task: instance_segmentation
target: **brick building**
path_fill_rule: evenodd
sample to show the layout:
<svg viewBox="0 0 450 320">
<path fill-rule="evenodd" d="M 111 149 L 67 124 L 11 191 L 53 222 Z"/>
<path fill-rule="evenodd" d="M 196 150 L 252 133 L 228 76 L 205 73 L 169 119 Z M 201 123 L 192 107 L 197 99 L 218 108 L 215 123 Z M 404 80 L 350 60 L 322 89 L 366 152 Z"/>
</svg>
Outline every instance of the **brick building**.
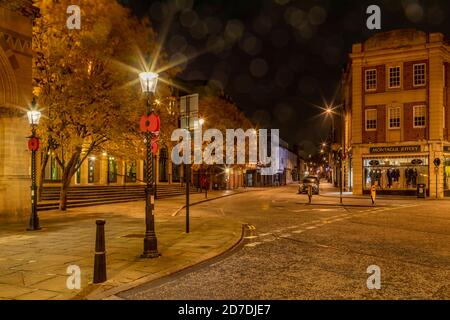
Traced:
<svg viewBox="0 0 450 320">
<path fill-rule="evenodd" d="M 363 43 L 354 44 L 347 69 L 343 76 L 342 96 L 344 107 L 342 142 L 346 154 L 344 165 L 345 186 L 356 194 L 367 193 L 373 183 L 380 185 L 380 192 L 390 194 L 415 194 L 419 183 L 425 184 L 431 197 L 439 197 L 450 196 L 450 111 L 449 107 L 450 95 L 450 45 L 441 33 L 425 33 L 417 30 L 403 29 L 378 34 L 373 36 Z M 441 164 L 436 170 L 433 160 L 440 158 Z"/>
</svg>

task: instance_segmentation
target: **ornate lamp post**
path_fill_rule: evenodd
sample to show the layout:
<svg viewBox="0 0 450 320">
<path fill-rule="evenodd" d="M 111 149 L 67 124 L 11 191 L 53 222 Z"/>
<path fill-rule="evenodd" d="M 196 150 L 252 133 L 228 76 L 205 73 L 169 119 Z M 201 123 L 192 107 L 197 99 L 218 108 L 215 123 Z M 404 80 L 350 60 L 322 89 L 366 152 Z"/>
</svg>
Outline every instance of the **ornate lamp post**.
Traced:
<svg viewBox="0 0 450 320">
<path fill-rule="evenodd" d="M 159 117 L 154 114 L 152 99 L 155 92 L 158 79 L 158 74 L 150 72 L 143 72 L 139 74 L 142 91 L 147 95 L 146 114 L 142 116 L 140 124 L 141 130 L 145 133 L 146 151 L 146 189 L 145 187 L 146 203 L 145 214 L 146 228 L 144 240 L 144 250 L 141 256 L 143 258 L 155 258 L 160 256 L 157 249 L 157 238 L 155 233 L 153 209 L 154 201 L 153 178 L 153 160 L 152 153 L 157 150 L 156 141 L 154 140 L 155 136 L 159 133 L 160 123 Z"/>
<path fill-rule="evenodd" d="M 36 173 L 36 153 L 39 148 L 39 140 L 36 134 L 36 128 L 39 123 L 40 118 L 42 114 L 36 108 L 36 101 L 33 97 L 32 105 L 32 109 L 27 112 L 28 120 L 31 127 L 32 134 L 29 138 L 28 143 L 28 149 L 32 152 L 31 163 L 31 212 L 29 222 L 28 231 L 40 230 L 39 219 L 37 211 L 37 196 Z"/>
<path fill-rule="evenodd" d="M 342 162 L 342 147 L 341 145 L 338 153 L 339 169 L 339 180 L 340 198 L 340 202 L 342 205 L 343 201 L 343 182 L 342 169 L 343 171 Z M 329 106 L 328 106 L 325 113 L 331 117 L 332 125 L 332 139 L 331 144 L 332 146 L 335 142 L 335 127 L 333 109 L 339 109 L 338 114 L 341 118 L 342 119 L 341 109 L 340 109 L 342 105 L 339 105 L 333 108 Z M 339 144 L 343 143 L 339 140 Z"/>
</svg>

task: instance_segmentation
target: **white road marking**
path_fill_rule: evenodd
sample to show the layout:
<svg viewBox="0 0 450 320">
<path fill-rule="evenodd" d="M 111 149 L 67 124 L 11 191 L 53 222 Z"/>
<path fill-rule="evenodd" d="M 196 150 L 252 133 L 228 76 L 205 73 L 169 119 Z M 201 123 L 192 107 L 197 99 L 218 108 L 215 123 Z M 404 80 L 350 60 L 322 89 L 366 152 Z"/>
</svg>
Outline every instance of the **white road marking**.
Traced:
<svg viewBox="0 0 450 320">
<path fill-rule="evenodd" d="M 246 236 L 248 237 L 244 237 L 244 239 L 254 239 L 258 237 L 256 236 Z"/>
<path fill-rule="evenodd" d="M 295 230 L 297 231 L 293 231 L 292 233 L 299 234 L 305 232 L 305 230 Z"/>
<path fill-rule="evenodd" d="M 262 243 L 260 242 L 254 242 L 252 243 L 244 245 L 247 247 L 254 247 Z"/>
</svg>

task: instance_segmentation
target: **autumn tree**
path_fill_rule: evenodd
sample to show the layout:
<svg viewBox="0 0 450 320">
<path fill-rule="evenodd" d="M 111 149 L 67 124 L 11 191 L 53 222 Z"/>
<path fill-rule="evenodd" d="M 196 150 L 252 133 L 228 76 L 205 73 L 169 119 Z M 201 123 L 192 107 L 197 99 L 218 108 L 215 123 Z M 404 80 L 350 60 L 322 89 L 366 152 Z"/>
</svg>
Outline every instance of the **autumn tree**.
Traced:
<svg viewBox="0 0 450 320">
<path fill-rule="evenodd" d="M 41 15 L 35 22 L 33 33 L 34 56 L 34 86 L 44 117 L 40 132 L 44 150 L 41 170 L 43 174 L 49 156 L 53 154 L 62 171 L 62 182 L 60 196 L 60 210 L 66 209 L 68 187 L 73 176 L 90 153 L 102 150 L 107 147 L 118 150 L 125 145 L 128 154 L 142 155 L 143 139 L 138 130 L 139 117 L 143 112 L 143 101 L 137 79 L 138 75 L 136 71 L 142 70 L 142 57 L 150 57 L 156 46 L 156 35 L 148 21 L 139 21 L 131 15 L 129 11 L 114 1 L 110 0 L 87 1 L 58 0 L 60 1 L 40 1 L 35 4 L 41 9 Z M 70 30 L 66 27 L 67 7 L 76 3 L 81 9 L 81 29 Z M 159 55 L 159 64 L 164 63 L 165 57 L 163 53 Z"/>
</svg>

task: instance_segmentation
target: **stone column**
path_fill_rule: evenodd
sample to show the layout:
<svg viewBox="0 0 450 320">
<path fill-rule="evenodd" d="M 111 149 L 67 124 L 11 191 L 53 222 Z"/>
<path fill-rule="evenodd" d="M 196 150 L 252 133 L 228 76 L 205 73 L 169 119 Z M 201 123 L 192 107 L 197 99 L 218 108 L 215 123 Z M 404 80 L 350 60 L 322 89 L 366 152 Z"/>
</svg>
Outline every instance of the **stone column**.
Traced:
<svg viewBox="0 0 450 320">
<path fill-rule="evenodd" d="M 108 183 L 108 156 L 103 156 L 103 155 L 97 159 L 99 159 L 99 184 L 103 185 L 107 185 Z"/>
</svg>

